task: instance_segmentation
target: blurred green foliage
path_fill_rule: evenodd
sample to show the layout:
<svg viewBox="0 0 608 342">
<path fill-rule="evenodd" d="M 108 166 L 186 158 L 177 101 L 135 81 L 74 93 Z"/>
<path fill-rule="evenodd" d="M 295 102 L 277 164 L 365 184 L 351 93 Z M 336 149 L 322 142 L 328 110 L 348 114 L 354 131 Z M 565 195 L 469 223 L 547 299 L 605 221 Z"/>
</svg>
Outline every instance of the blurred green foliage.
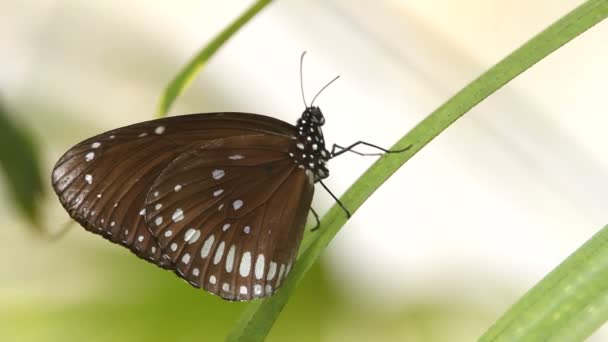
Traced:
<svg viewBox="0 0 608 342">
<path fill-rule="evenodd" d="M 206 341 L 222 341 L 233 322 L 244 307 L 244 303 L 226 301 L 191 286 L 174 275 L 144 262 L 118 246 L 107 246 L 93 254 L 87 253 L 86 248 L 73 246 L 72 252 L 81 256 L 86 269 L 79 272 L 79 286 L 83 286 L 83 294 L 60 293 L 42 298 L 16 296 L 7 299 L 6 293 L 0 293 L 0 341 Z M 269 341 L 315 341 L 320 339 L 321 324 L 327 319 L 327 308 L 332 306 L 332 298 L 324 270 L 317 263 L 304 285 L 295 293 L 293 302 L 289 305 Z M 70 272 L 71 265 L 57 265 L 55 271 L 64 274 Z M 71 287 L 66 283 L 66 292 Z"/>
<path fill-rule="evenodd" d="M 14 204 L 21 212 L 26 219 L 30 222 L 32 226 L 40 230 L 40 212 L 39 207 L 40 201 L 44 192 L 39 159 L 38 147 L 32 135 L 22 126 L 16 123 L 13 118 L 9 115 L 9 110 L 6 105 L 0 102 L 0 167 L 2 168 L 10 194 Z"/>
</svg>

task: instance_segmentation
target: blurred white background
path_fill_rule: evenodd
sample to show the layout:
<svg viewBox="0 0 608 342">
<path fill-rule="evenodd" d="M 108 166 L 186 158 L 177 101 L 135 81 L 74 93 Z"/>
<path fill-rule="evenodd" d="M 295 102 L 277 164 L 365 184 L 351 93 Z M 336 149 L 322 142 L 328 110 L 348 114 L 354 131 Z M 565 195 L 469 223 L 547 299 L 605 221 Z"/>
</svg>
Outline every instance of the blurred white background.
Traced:
<svg viewBox="0 0 608 342">
<path fill-rule="evenodd" d="M 608 24 L 604 21 L 530 69 L 459 120 L 405 165 L 357 212 L 331 244 L 327 254 L 333 286 L 360 310 L 388 310 L 426 299 L 473 306 L 491 313 L 475 322 L 445 323 L 451 341 L 477 338 L 512 303 L 607 222 L 608 180 L 606 93 L 608 86 Z M 303 78 L 308 98 L 337 73 L 343 76 L 316 100 L 326 116 L 325 137 L 330 144 L 364 140 L 387 147 L 475 77 L 583 1 L 513 0 L 342 1 L 313 1 L 295 0 L 274 2 L 217 53 L 173 109 L 172 114 L 220 111 L 244 111 L 270 115 L 294 123 L 303 109 L 299 85 L 299 54 L 307 49 Z M 199 48 L 249 5 L 251 1 L 135 1 L 22 0 L 0 2 L 0 93 L 44 141 L 47 171 L 64 150 L 90 135 L 153 117 L 160 93 L 176 72 Z M 25 246 L 31 246 L 31 235 L 9 236 L 15 232 L 2 229 L 0 257 L 21 262 L 0 268 L 0 281 L 9 293 L 28 293 L 42 278 L 49 282 L 46 291 L 65 290 L 66 277 L 48 278 L 45 264 L 20 257 Z M 374 160 L 346 154 L 330 163 L 329 186 L 340 195 Z M 38 252 L 50 254 L 47 261 L 69 259 L 73 252 L 37 242 Z M 68 218 L 57 201 L 49 197 L 49 216 L 57 226 Z M 319 186 L 314 206 L 324 212 L 333 202 Z M 327 340 L 340 339 L 345 332 L 334 321 L 324 332 Z M 67 238 L 75 241 L 97 239 L 76 229 Z M 361 338 L 368 332 L 349 325 L 350 333 Z M 7 214 L 0 221 L 9 226 L 18 219 Z M 596 341 L 608 339 L 608 329 L 595 334 Z M 100 242 L 94 248 L 115 248 Z M 25 268 L 36 271 L 16 277 Z M 77 296 L 83 289 L 62 296 Z"/>
</svg>

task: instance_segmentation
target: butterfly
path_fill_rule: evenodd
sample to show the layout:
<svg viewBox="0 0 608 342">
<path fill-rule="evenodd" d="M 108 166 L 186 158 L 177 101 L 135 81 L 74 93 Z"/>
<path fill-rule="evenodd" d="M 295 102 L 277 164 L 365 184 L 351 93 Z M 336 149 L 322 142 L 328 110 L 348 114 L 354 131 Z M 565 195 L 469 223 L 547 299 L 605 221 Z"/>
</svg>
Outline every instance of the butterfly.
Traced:
<svg viewBox="0 0 608 342">
<path fill-rule="evenodd" d="M 365 155 L 352 149 L 359 145 L 367 145 L 388 152 L 401 152 L 406 150 L 391 151 L 360 141 L 345 147 L 334 144 L 331 150 L 326 149 L 322 128 L 326 120 L 318 106 L 307 105 L 303 95 L 305 109 L 295 126 L 271 117 L 255 114 L 228 112 L 182 115 L 147 121 L 112 130 L 84 140 L 67 151 L 57 162 L 52 172 L 52 185 L 66 211 L 87 230 L 126 247 L 139 257 L 175 273 L 191 284 L 227 300 L 245 301 L 270 296 L 283 284 L 293 266 L 312 202 L 315 183 L 320 183 L 329 176 L 327 161 L 347 151 Z M 332 195 L 349 216 L 348 210 Z"/>
</svg>

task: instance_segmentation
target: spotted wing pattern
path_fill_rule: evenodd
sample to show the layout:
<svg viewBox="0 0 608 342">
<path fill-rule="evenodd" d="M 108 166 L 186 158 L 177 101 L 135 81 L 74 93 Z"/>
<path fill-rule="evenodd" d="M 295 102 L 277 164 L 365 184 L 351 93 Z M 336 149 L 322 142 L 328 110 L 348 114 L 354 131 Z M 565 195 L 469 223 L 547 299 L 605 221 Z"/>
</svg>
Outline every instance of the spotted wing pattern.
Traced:
<svg viewBox="0 0 608 342">
<path fill-rule="evenodd" d="M 175 158 L 189 150 L 203 147 L 206 143 L 210 146 L 221 145 L 224 137 L 232 136 L 241 137 L 252 135 L 291 137 L 294 133 L 294 127 L 282 121 L 261 115 L 240 113 L 209 113 L 178 116 L 144 122 L 110 131 L 81 142 L 64 154 L 56 164 L 52 174 L 52 184 L 62 204 L 71 216 L 88 230 L 116 243 L 124 245 L 137 255 L 162 267 L 173 268 L 168 258 L 162 256 L 157 240 L 150 232 L 146 223 L 146 198 L 157 177 Z"/>
<path fill-rule="evenodd" d="M 291 268 L 301 239 L 314 188 L 314 178 L 312 173 L 301 168 L 288 156 L 291 138 L 277 136 L 260 135 L 254 136 L 225 138 L 220 141 L 212 141 L 199 148 L 182 154 L 165 169 L 150 189 L 146 201 L 146 219 L 153 235 L 157 237 L 161 249 L 175 266 L 176 273 L 193 285 L 204 289 L 225 299 L 242 301 L 271 295 L 281 285 Z"/>
</svg>

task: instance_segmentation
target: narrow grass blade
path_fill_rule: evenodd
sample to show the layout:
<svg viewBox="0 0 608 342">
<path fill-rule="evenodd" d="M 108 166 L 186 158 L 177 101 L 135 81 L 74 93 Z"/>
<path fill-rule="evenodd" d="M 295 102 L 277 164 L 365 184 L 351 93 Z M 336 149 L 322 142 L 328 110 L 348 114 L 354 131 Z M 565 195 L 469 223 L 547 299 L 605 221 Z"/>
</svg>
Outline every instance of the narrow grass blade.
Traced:
<svg viewBox="0 0 608 342">
<path fill-rule="evenodd" d="M 215 54 L 221 46 L 251 19 L 273 0 L 258 0 L 215 37 L 215 38 L 199 51 L 192 59 L 177 75 L 168 86 L 162 95 L 160 99 L 157 111 L 157 117 L 165 117 L 171 106 L 178 96 L 187 88 L 190 83 L 197 75 L 206 62 Z"/>
<path fill-rule="evenodd" d="M 557 49 L 603 19 L 608 15 L 608 0 L 591 0 L 580 6 L 543 31 L 490 69 L 460 91 L 422 121 L 391 148 L 398 149 L 413 145 L 406 153 L 385 155 L 370 167 L 351 187 L 340 199 L 354 213 L 373 193 L 381 185 L 400 167 L 424 146 L 468 111 L 508 82 Z M 321 222 L 321 229 L 303 243 L 301 255 L 283 288 L 271 298 L 250 304 L 227 338 L 228 341 L 261 341 L 268 333 L 292 292 L 346 221 L 346 217 L 338 206 L 333 206 Z"/>
<path fill-rule="evenodd" d="M 41 172 L 37 147 L 33 140 L 31 139 L 32 135 L 23 128 L 14 123 L 8 115 L 8 110 L 0 104 L 0 167 L 2 168 L 10 195 L 13 203 L 30 222 L 32 226 L 41 231 L 39 207 L 39 202 L 42 197 L 43 191 Z"/>
<path fill-rule="evenodd" d="M 608 319 L 608 225 L 601 230 L 530 290 L 499 319 L 480 339 L 480 341 L 582 341 Z"/>
</svg>

